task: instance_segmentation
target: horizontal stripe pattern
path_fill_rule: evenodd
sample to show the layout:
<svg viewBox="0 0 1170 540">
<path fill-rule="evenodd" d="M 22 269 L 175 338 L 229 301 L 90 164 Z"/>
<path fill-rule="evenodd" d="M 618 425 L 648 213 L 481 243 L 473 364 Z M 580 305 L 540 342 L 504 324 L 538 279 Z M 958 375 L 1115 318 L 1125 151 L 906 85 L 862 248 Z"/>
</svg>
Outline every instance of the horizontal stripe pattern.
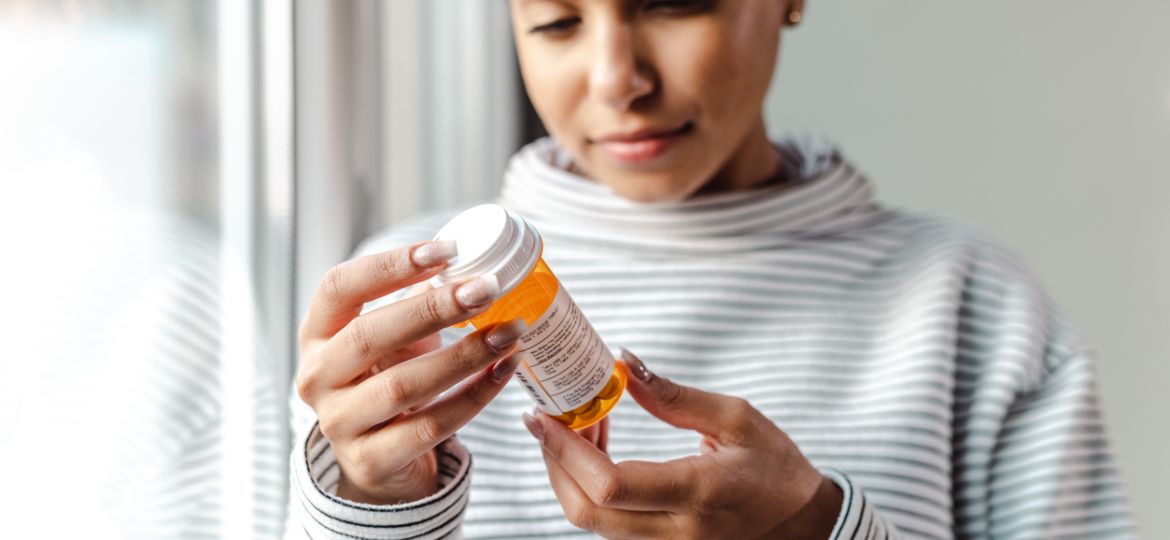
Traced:
<svg viewBox="0 0 1170 540">
<path fill-rule="evenodd" d="M 549 139 L 533 143 L 513 158 L 499 201 L 528 218 L 545 237 L 545 258 L 609 346 L 633 349 L 655 371 L 684 384 L 745 398 L 788 433 L 810 460 L 843 489 L 845 496 L 833 538 L 1130 538 L 1135 533 L 1101 419 L 1092 372 L 1091 355 L 1072 326 L 1018 259 L 975 229 L 952 221 L 877 205 L 870 183 L 822 138 L 791 135 L 775 143 L 799 178 L 751 191 L 706 195 L 678 203 L 639 204 L 620 198 L 604 186 L 565 172 L 569 157 Z M 518 419 L 533 406 L 519 385 L 511 384 L 458 434 L 470 465 L 450 482 L 469 486 L 414 506 L 402 523 L 433 518 L 428 534 L 447 534 L 451 523 L 437 518 L 457 507 L 462 512 L 459 533 L 468 538 L 590 538 L 569 524 L 549 485 L 539 450 Z M 667 426 L 624 398 L 611 415 L 610 451 L 615 459 L 667 460 L 698 452 L 699 435 Z M 334 525 L 342 519 L 364 525 L 327 536 L 312 520 L 300 522 L 316 538 L 403 538 L 368 526 L 387 522 L 387 507 L 354 511 L 321 496 L 319 520 Z M 454 212 L 439 212 L 400 226 L 363 244 L 359 255 L 430 237 Z M 301 500 L 321 491 L 332 458 L 307 462 L 303 449 L 291 459 Z M 302 449 L 313 424 L 311 411 L 295 402 L 303 414 L 299 427 Z M 449 330 L 442 335 L 448 344 L 465 332 Z"/>
<path fill-rule="evenodd" d="M 294 452 L 291 482 L 297 503 L 290 508 L 290 525 L 286 534 L 299 532 L 310 538 L 440 539 L 457 531 L 469 492 L 471 458 L 466 449 L 454 437 L 439 447 L 440 490 L 429 498 L 409 504 L 381 506 L 351 502 L 336 496 L 337 462 L 328 443 L 314 424 L 310 436 L 300 442 Z"/>
<path fill-rule="evenodd" d="M 277 401 L 270 357 L 258 350 L 254 357 L 254 410 L 224 411 L 221 381 L 222 303 L 247 300 L 225 298 L 219 280 L 222 261 L 215 231 L 173 216 L 140 210 L 103 208 L 68 228 L 68 237 L 33 236 L 44 253 L 18 253 L 20 279 L 3 280 L 16 289 L 1 288 L 12 312 L 26 325 L 5 340 L 11 350 L 32 352 L 8 356 L 0 389 L 5 400 L 4 434 L 12 436 L 0 446 L 0 461 L 9 464 L 12 486 L 0 500 L 5 513 L 0 538 L 161 538 L 214 539 L 223 537 L 223 508 L 243 496 L 252 498 L 255 531 L 239 531 L 240 538 L 279 539 L 287 493 L 287 450 L 274 430 L 286 422 L 283 403 Z M 252 476 L 230 485 L 223 477 L 224 414 L 254 415 Z M 37 301 L 24 303 L 21 291 Z"/>
</svg>

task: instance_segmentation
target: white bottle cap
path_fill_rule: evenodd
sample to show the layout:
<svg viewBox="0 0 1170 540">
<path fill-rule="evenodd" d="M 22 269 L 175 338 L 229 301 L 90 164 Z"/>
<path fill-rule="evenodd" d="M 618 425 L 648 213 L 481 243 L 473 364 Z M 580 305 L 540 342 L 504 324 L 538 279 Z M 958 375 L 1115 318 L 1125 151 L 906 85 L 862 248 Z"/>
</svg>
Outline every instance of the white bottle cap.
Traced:
<svg viewBox="0 0 1170 540">
<path fill-rule="evenodd" d="M 448 266 L 442 272 L 431 278 L 430 282 L 435 288 L 470 277 L 496 274 L 502 294 L 509 292 L 525 278 L 540 258 L 542 250 L 542 241 L 537 231 L 518 215 L 497 204 L 483 204 L 469 209 L 452 218 L 436 235 L 435 240 L 455 240 L 458 254 L 448 262 Z"/>
</svg>

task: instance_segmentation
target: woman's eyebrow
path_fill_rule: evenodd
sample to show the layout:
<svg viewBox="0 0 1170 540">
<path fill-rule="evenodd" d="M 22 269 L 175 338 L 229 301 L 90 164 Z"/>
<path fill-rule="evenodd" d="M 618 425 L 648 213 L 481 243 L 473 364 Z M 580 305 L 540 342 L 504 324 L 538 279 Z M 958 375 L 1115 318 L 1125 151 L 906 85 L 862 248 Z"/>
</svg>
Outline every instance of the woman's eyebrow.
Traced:
<svg viewBox="0 0 1170 540">
<path fill-rule="evenodd" d="M 533 5 L 545 4 L 568 5 L 573 5 L 580 4 L 583 0 L 518 0 L 519 2 L 518 7 L 522 8 Z M 602 1 L 600 0 L 592 0 L 595 1 Z"/>
</svg>

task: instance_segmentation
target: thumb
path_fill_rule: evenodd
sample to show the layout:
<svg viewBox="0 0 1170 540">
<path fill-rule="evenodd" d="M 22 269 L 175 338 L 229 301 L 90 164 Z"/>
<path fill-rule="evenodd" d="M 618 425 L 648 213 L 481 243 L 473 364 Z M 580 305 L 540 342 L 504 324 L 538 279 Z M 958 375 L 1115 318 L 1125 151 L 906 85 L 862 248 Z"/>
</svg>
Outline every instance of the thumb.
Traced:
<svg viewBox="0 0 1170 540">
<path fill-rule="evenodd" d="M 675 383 L 650 371 L 638 357 L 622 347 L 620 357 L 631 375 L 627 389 L 635 400 L 652 415 L 676 427 L 695 431 L 724 443 L 729 443 L 740 440 L 757 425 L 756 417 L 761 416 L 746 400 L 722 394 L 714 393 Z"/>
</svg>

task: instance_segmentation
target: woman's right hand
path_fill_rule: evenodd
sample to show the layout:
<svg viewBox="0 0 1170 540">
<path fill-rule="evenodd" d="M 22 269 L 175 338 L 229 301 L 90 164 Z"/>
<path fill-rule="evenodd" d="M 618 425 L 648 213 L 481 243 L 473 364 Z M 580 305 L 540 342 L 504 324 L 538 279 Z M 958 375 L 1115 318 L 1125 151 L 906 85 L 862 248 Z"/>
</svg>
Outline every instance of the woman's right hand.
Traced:
<svg viewBox="0 0 1170 540">
<path fill-rule="evenodd" d="M 354 259 L 332 268 L 320 283 L 299 333 L 301 361 L 296 380 L 298 395 L 317 412 L 320 432 L 330 441 L 341 471 L 338 497 L 371 504 L 391 504 L 421 499 L 438 491 L 438 469 L 435 448 L 476 415 L 499 392 L 516 368 L 515 343 L 528 328 L 521 319 L 481 329 L 442 349 L 437 331 L 486 311 L 500 293 L 498 282 L 490 276 L 436 288 L 419 288 L 420 292 L 361 315 L 362 304 L 433 277 L 456 252 L 453 242 L 424 242 Z M 467 379 L 454 390 L 441 396 L 446 390 Z"/>
</svg>

